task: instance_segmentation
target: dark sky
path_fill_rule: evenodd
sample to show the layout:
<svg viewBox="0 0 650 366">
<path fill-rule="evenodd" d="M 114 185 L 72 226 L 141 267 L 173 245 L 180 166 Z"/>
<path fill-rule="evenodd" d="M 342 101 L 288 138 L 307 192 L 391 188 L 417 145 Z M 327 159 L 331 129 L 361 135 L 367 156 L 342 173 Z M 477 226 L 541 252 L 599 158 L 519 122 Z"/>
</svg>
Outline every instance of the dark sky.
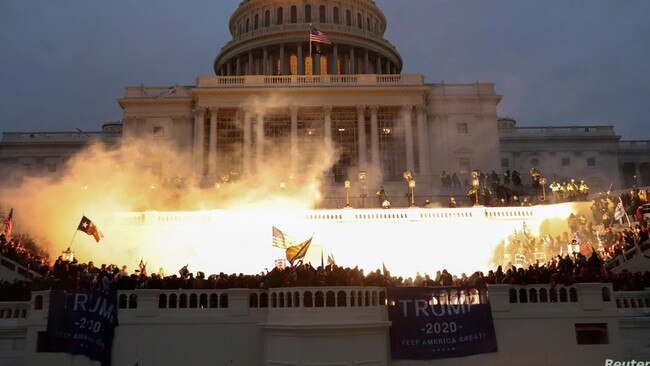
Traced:
<svg viewBox="0 0 650 366">
<path fill-rule="evenodd" d="M 624 139 L 650 139 L 650 1 L 644 0 L 493 0 L 376 0 L 388 19 L 387 39 L 395 45 L 405 61 L 403 73 L 423 73 L 427 82 L 468 83 L 478 81 L 495 83 L 497 92 L 504 96 L 497 109 L 500 115 L 514 117 L 520 126 L 555 125 L 612 125 Z M 214 57 L 230 38 L 227 25 L 230 14 L 239 5 L 239 0 L 113 0 L 109 1 L 47 0 L 0 0 L 0 131 L 27 131 L 98 130 L 103 122 L 122 119 L 122 112 L 115 100 L 123 95 L 125 86 L 193 84 L 198 75 L 211 75 Z"/>
</svg>

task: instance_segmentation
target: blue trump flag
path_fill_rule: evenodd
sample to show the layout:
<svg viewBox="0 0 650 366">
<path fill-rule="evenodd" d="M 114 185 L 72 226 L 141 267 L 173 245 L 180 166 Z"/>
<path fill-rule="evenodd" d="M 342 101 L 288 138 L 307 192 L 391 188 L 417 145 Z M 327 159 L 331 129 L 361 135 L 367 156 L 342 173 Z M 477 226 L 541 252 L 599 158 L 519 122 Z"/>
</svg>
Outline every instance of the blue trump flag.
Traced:
<svg viewBox="0 0 650 366">
<path fill-rule="evenodd" d="M 116 291 L 99 291 L 77 290 L 73 291 L 53 290 L 50 295 L 47 330 L 50 352 L 63 352 L 74 354 L 84 355 L 93 360 L 100 361 L 103 366 L 110 365 L 114 328 L 118 324 L 117 313 L 117 296 Z"/>
<path fill-rule="evenodd" d="M 498 351 L 490 306 L 487 299 L 485 286 L 457 286 L 455 287 L 396 287 L 387 289 L 389 319 L 392 323 L 390 330 L 391 354 L 393 359 L 406 359 L 419 360 L 458 357 Z"/>
</svg>

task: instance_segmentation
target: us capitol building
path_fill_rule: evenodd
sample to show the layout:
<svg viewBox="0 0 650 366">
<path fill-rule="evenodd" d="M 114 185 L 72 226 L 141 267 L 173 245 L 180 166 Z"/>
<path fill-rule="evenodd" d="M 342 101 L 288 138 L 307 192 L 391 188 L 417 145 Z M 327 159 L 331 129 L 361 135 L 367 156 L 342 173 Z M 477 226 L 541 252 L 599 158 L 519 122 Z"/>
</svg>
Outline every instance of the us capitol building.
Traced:
<svg viewBox="0 0 650 366">
<path fill-rule="evenodd" d="M 336 195 L 345 180 L 358 181 L 358 172 L 367 172 L 369 189 L 382 185 L 399 192 L 405 191 L 403 173 L 410 170 L 418 185 L 418 197 L 433 197 L 444 193 L 440 181 L 440 172 L 457 173 L 462 182 L 467 182 L 472 169 L 501 172 L 517 169 L 525 177 L 533 166 L 550 180 L 585 179 L 595 191 L 606 189 L 612 182 L 617 188 L 650 184 L 650 141 L 622 141 L 612 125 L 561 127 L 518 127 L 514 119 L 498 117 L 497 106 L 502 97 L 492 83 L 457 84 L 427 83 L 422 74 L 402 74 L 403 61 L 397 49 L 383 36 L 387 26 L 385 14 L 370 0 L 304 1 L 245 0 L 233 13 L 228 26 L 233 38 L 221 50 L 214 60 L 214 75 L 199 76 L 194 85 L 156 86 L 129 86 L 119 103 L 124 112 L 122 121 L 107 123 L 98 132 L 4 132 L 0 146 L 0 160 L 3 168 L 23 175 L 60 174 L 67 159 L 95 140 L 119 147 L 131 141 L 172 142 L 191 156 L 193 169 L 207 188 L 225 176 L 255 174 L 274 153 L 286 157 L 287 174 L 296 174 L 325 148 L 335 152 L 334 162 L 323 178 L 325 196 Z M 332 44 L 309 43 L 310 23 L 330 39 Z M 165 171 L 174 171 L 169 167 L 158 167 Z"/>
</svg>

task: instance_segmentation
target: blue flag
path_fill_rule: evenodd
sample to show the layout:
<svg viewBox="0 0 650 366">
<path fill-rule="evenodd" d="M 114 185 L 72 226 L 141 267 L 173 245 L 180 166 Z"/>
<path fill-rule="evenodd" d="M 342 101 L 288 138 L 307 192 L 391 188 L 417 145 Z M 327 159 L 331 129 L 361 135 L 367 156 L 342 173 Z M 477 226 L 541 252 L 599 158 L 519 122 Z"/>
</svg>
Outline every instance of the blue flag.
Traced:
<svg viewBox="0 0 650 366">
<path fill-rule="evenodd" d="M 51 290 L 47 330 L 49 343 L 48 347 L 50 352 L 62 352 L 87 356 L 91 359 L 101 362 L 102 366 L 108 366 L 111 362 L 111 355 L 114 332 L 114 327 L 118 325 L 117 312 L 117 296 L 116 291 L 97 291 L 81 290 L 77 291 Z"/>
</svg>

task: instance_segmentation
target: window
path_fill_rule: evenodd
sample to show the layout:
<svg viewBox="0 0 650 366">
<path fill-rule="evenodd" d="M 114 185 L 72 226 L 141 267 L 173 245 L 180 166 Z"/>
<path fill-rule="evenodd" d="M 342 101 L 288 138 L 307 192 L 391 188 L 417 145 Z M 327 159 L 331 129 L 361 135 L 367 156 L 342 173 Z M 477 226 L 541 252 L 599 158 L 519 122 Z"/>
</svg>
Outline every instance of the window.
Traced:
<svg viewBox="0 0 650 366">
<path fill-rule="evenodd" d="M 153 129 L 153 136 L 157 138 L 165 137 L 164 136 L 164 127 L 158 126 L 154 126 Z"/>
<path fill-rule="evenodd" d="M 362 17 L 361 13 L 358 13 L 357 16 L 357 26 L 360 30 L 362 27 Z"/>
<path fill-rule="evenodd" d="M 280 25 L 283 24 L 283 7 L 282 9 L 281 7 L 277 9 L 276 25 Z"/>
<path fill-rule="evenodd" d="M 324 23 L 326 22 L 326 7 L 323 5 L 322 4 L 319 8 L 319 22 Z"/>
<path fill-rule="evenodd" d="M 371 30 L 371 24 L 369 16 L 366 20 L 366 30 L 369 31 Z"/>
<path fill-rule="evenodd" d="M 259 14 L 256 14 L 254 18 L 254 30 L 257 30 L 259 27 Z"/>
<path fill-rule="evenodd" d="M 609 344 L 608 338 L 607 325 L 606 323 L 585 323 L 581 324 L 575 324 L 576 339 L 577 345 Z"/>
<path fill-rule="evenodd" d="M 55 173 L 57 171 L 57 167 L 56 164 L 50 163 L 48 164 L 47 165 L 47 172 L 51 173 Z"/>
<path fill-rule="evenodd" d="M 308 23 L 312 21 L 311 14 L 311 5 L 306 5 L 305 8 L 305 22 L 307 22 Z"/>
<path fill-rule="evenodd" d="M 507 158 L 501 158 L 501 167 L 504 168 L 508 168 L 509 166 L 509 159 Z"/>
<path fill-rule="evenodd" d="M 291 6 L 290 13 L 290 23 L 296 23 L 297 21 L 297 6 L 293 5 L 295 6 Z"/>
<path fill-rule="evenodd" d="M 245 32 L 248 33 L 250 29 L 250 20 L 248 17 L 245 22 Z"/>
<path fill-rule="evenodd" d="M 563 167 L 569 166 L 570 164 L 570 158 L 562 158 L 562 159 L 561 163 Z"/>
<path fill-rule="evenodd" d="M 459 158 L 459 172 L 462 173 L 466 173 L 470 171 L 471 170 L 470 159 L 471 158 L 466 157 L 463 157 Z"/>
<path fill-rule="evenodd" d="M 336 24 L 340 24 L 339 9 L 338 7 L 334 7 L 333 10 L 333 22 Z"/>
<path fill-rule="evenodd" d="M 457 123 L 457 134 L 460 135 L 467 135 L 468 133 L 468 124 L 466 123 Z"/>
<path fill-rule="evenodd" d="M 589 157 L 591 158 L 587 158 L 587 166 L 590 167 L 595 167 L 596 165 L 596 159 L 593 157 Z"/>
<path fill-rule="evenodd" d="M 351 14 L 350 10 L 346 10 L 346 24 L 347 26 L 351 26 Z"/>
<path fill-rule="evenodd" d="M 269 27 L 270 25 L 270 12 L 268 9 L 265 13 L 264 24 L 265 27 Z"/>
</svg>

